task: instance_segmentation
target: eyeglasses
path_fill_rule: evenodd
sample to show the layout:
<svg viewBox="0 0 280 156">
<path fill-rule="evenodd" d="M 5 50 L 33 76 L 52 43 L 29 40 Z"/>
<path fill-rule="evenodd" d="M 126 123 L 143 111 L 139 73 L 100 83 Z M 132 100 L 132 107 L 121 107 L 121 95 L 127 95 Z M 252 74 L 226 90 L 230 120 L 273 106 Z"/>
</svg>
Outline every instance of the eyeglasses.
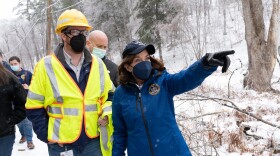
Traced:
<svg viewBox="0 0 280 156">
<path fill-rule="evenodd" d="M 82 35 L 87 36 L 88 35 L 88 31 L 86 30 L 78 30 L 72 29 L 74 30 L 66 30 L 65 29 L 64 34 L 69 34 L 73 36 L 78 36 L 80 34 L 84 34 Z"/>
</svg>

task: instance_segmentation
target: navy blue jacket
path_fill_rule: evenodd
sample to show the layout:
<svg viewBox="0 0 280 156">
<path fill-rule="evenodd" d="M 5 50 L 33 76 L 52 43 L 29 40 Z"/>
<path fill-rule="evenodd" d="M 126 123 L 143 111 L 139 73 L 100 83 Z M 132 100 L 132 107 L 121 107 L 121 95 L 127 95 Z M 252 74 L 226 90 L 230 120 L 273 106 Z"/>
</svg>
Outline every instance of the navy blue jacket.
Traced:
<svg viewBox="0 0 280 156">
<path fill-rule="evenodd" d="M 30 71 L 23 69 L 22 70 L 18 72 L 14 72 L 13 70 L 13 73 L 18 77 L 18 81 L 19 80 L 21 84 L 27 84 L 29 87 L 32 77 L 32 73 Z"/>
<path fill-rule="evenodd" d="M 127 154 L 130 156 L 150 156 L 153 150 L 155 156 L 190 156 L 191 153 L 182 135 L 176 122 L 173 97 L 176 95 L 186 92 L 195 88 L 201 84 L 207 76 L 211 75 L 217 68 L 215 67 L 210 67 L 206 70 L 203 66 L 200 60 L 192 65 L 187 69 L 175 74 L 170 74 L 164 70 L 160 75 L 158 71 L 154 71 L 152 77 L 144 83 L 142 88 L 140 90 L 134 83 L 129 83 L 124 86 L 122 85 L 117 88 L 114 94 L 113 105 L 113 121 L 114 131 L 113 135 L 114 139 L 113 144 L 113 156 L 125 156 L 124 152 L 127 148 Z M 148 138 L 148 133 L 150 136 L 150 142 Z M 147 127 L 143 124 L 146 122 Z M 149 149 L 151 144 L 152 150 Z"/>
<path fill-rule="evenodd" d="M 72 70 L 66 62 L 65 59 L 63 52 L 63 45 L 59 44 L 55 51 L 56 56 L 63 65 L 64 67 L 79 87 L 82 93 L 84 93 L 87 83 L 91 67 L 92 59 L 92 57 L 90 53 L 86 50 L 84 51 L 85 59 L 82 66 L 80 73 L 79 81 L 77 80 L 75 72 Z M 39 139 L 44 142 L 48 143 L 47 137 L 48 123 L 48 116 L 44 108 L 40 109 L 37 109 L 27 110 L 27 116 L 29 120 L 33 123 L 33 129 Z M 86 135 L 84 127 L 84 123 L 83 122 L 82 130 L 81 134 L 77 141 L 75 141 L 72 145 L 81 147 L 82 149 L 90 140 L 90 138 Z M 107 100 L 112 101 L 113 94 L 109 96 Z"/>
<path fill-rule="evenodd" d="M 3 62 L 3 66 L 11 72 L 13 72 L 10 66 L 6 61 L 1 61 Z"/>
</svg>

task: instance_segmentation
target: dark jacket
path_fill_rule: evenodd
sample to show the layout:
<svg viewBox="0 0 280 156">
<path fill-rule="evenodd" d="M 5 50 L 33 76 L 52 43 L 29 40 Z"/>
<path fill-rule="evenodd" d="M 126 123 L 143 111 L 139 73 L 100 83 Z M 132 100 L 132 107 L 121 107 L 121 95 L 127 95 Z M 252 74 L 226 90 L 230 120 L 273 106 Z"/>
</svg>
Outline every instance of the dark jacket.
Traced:
<svg viewBox="0 0 280 156">
<path fill-rule="evenodd" d="M 1 61 L 3 62 L 3 66 L 11 72 L 12 72 L 12 70 L 10 66 L 6 61 Z"/>
<path fill-rule="evenodd" d="M 82 66 L 80 73 L 79 81 L 77 80 L 75 72 L 72 70 L 66 62 L 65 59 L 63 52 L 63 45 L 59 44 L 55 51 L 55 54 L 58 59 L 62 64 L 66 70 L 73 79 L 77 85 L 80 89 L 83 94 L 84 92 L 87 84 L 91 66 L 92 61 L 92 57 L 90 53 L 85 49 L 84 53 L 85 59 Z M 48 142 L 47 138 L 48 122 L 48 116 L 46 110 L 43 108 L 39 109 L 28 109 L 27 112 L 28 119 L 32 122 L 34 131 L 37 135 L 38 138 L 42 141 L 47 143 Z M 85 145 L 90 141 L 90 139 L 85 133 L 84 125 L 82 125 L 82 129 L 81 134 L 78 140 L 73 143 L 71 145 L 78 146 L 81 148 Z M 108 101 L 112 101 L 113 95 L 113 94 L 108 96 Z"/>
<path fill-rule="evenodd" d="M 32 77 L 32 73 L 30 71 L 23 69 L 21 71 L 17 72 L 13 72 L 18 78 L 21 84 L 25 84 L 30 85 L 30 84 Z"/>
<path fill-rule="evenodd" d="M 201 61 L 197 61 L 187 69 L 175 74 L 170 74 L 164 70 L 161 75 L 155 70 L 149 80 L 144 83 L 140 90 L 134 83 L 128 83 L 128 85 L 118 87 L 115 92 L 113 102 L 113 122 L 114 128 L 113 139 L 114 137 L 113 146 L 113 156 L 125 156 L 124 152 L 127 148 L 127 154 L 133 156 L 150 156 L 152 151 L 155 156 L 192 156 L 176 122 L 173 97 L 177 95 L 193 89 L 200 85 L 206 77 L 213 73 L 218 68 L 214 67 L 207 69 L 205 69 L 202 65 Z M 149 140 L 148 134 L 151 136 Z"/>
<path fill-rule="evenodd" d="M 10 83 L 7 85 L 0 85 L 0 137 L 15 133 L 15 124 L 16 124 L 22 121 L 26 116 L 25 107 L 26 97 L 26 93 L 24 89 L 20 83 L 16 78 L 15 76 L 11 76 L 10 79 Z"/>
<path fill-rule="evenodd" d="M 110 60 L 105 57 L 102 59 L 107 68 L 107 69 L 109 72 L 110 78 L 113 83 L 115 86 L 116 88 L 119 84 L 118 75 L 118 68 L 117 64 L 116 64 Z"/>
<path fill-rule="evenodd" d="M 32 73 L 30 71 L 23 69 L 22 70 L 18 72 L 14 72 L 13 70 L 13 72 L 17 77 L 20 83 L 23 84 L 27 84 L 29 87 L 32 77 Z M 27 90 L 26 90 L 27 92 L 29 91 Z"/>
</svg>

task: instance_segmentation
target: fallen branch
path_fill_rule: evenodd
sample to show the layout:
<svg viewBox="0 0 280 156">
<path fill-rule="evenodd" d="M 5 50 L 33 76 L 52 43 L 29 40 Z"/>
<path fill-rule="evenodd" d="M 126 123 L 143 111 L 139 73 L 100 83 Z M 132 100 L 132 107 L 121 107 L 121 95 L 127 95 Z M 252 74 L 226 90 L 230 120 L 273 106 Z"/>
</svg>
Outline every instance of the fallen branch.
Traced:
<svg viewBox="0 0 280 156">
<path fill-rule="evenodd" d="M 269 125 L 276 128 L 280 129 L 280 126 L 264 120 L 251 113 L 245 111 L 237 107 L 234 103 L 234 102 L 231 101 L 226 99 L 216 98 L 207 97 L 202 95 L 195 94 L 189 93 L 187 93 L 187 94 L 200 97 L 204 99 L 203 100 L 208 99 L 216 102 L 222 105 L 223 106 L 224 106 L 234 109 L 238 111 L 254 118 L 257 120 Z M 225 103 L 220 103 L 220 101 L 222 101 L 226 102 L 231 103 L 232 106 L 229 105 Z M 197 98 L 199 99 L 192 99 L 195 100 L 200 100 L 202 99 Z"/>
<path fill-rule="evenodd" d="M 177 121 L 191 120 L 203 117 L 206 116 L 219 114 L 224 112 L 220 111 L 220 112 L 216 112 L 208 113 L 193 117 L 187 117 L 177 114 L 176 115 L 182 118 L 184 118 L 184 120 L 182 119 L 183 120 L 179 120 Z"/>
</svg>

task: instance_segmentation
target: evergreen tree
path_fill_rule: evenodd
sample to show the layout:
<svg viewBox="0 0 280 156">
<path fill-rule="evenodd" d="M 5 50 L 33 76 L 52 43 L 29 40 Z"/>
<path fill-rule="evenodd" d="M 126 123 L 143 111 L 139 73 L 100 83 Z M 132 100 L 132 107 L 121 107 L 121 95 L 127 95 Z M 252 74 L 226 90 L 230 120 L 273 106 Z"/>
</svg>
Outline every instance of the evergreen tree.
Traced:
<svg viewBox="0 0 280 156">
<path fill-rule="evenodd" d="M 107 35 L 109 39 L 109 45 L 110 49 L 114 49 L 115 50 L 111 52 L 117 52 L 115 51 L 121 52 L 123 48 L 123 46 L 131 40 L 131 28 L 127 25 L 130 23 L 131 11 L 129 10 L 129 6 L 131 6 L 133 2 L 132 2 L 125 0 L 98 0 L 94 1 L 90 0 L 83 4 L 88 6 L 84 6 L 86 11 L 87 17 L 92 17 L 88 19 L 93 25 L 94 29 L 98 29 L 104 31 Z M 109 50 L 109 54 L 110 56 L 110 52 Z"/>
<path fill-rule="evenodd" d="M 173 18 L 177 15 L 177 11 L 175 7 L 169 1 L 165 0 L 141 0 L 137 3 L 139 4 L 136 6 L 136 11 L 138 11 L 137 16 L 137 18 L 141 20 L 141 22 L 138 30 L 137 31 L 139 38 L 142 42 L 151 43 L 153 43 L 158 46 L 159 51 L 160 55 L 160 59 L 162 60 L 162 54 L 161 49 L 162 41 L 160 33 L 160 29 L 159 27 L 164 24 L 170 23 Z"/>
</svg>

